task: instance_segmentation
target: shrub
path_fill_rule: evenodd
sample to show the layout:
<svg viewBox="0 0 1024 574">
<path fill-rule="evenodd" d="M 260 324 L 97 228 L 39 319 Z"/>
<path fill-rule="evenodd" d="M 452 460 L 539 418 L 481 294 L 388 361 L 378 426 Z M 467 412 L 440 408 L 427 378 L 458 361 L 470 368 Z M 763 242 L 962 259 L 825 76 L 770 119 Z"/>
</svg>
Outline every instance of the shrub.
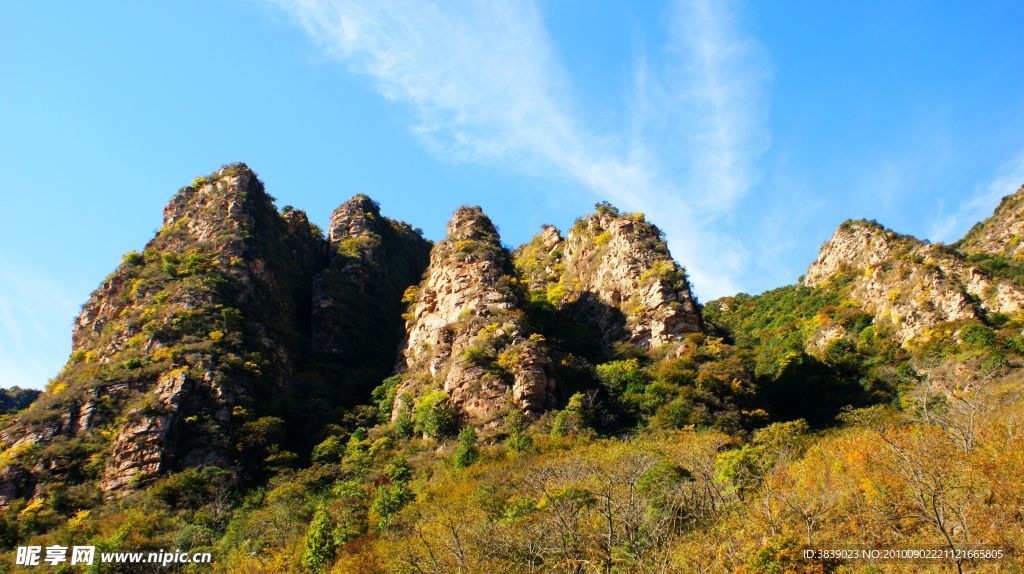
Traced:
<svg viewBox="0 0 1024 574">
<path fill-rule="evenodd" d="M 408 438 L 412 436 L 415 430 L 415 423 L 412 413 L 412 399 L 408 394 L 405 394 L 399 399 L 400 403 L 399 412 L 394 422 L 394 429 L 397 436 L 404 438 Z"/>
<path fill-rule="evenodd" d="M 551 433 L 554 436 L 566 436 L 580 432 L 587 426 L 589 418 L 589 409 L 586 395 L 578 392 L 571 396 L 566 408 L 558 412 L 552 424 Z"/>
<path fill-rule="evenodd" d="M 993 330 L 983 325 L 975 323 L 970 323 L 961 329 L 959 335 L 962 342 L 967 345 L 982 349 L 989 349 L 997 346 L 997 338 Z"/>
<path fill-rule="evenodd" d="M 402 379 L 402 375 L 394 375 L 383 380 L 382 383 L 371 392 L 371 398 L 377 406 L 378 414 L 378 419 L 382 424 L 390 420 L 397 391 L 401 383 Z"/>
<path fill-rule="evenodd" d="M 176 254 L 172 253 L 164 253 L 161 258 L 161 268 L 163 272 L 167 277 L 172 278 L 176 277 L 178 273 L 178 266 L 179 260 Z"/>
<path fill-rule="evenodd" d="M 145 260 L 144 256 L 140 253 L 136 251 L 130 251 L 123 256 L 121 263 L 122 266 L 139 266 L 144 264 Z"/>
<path fill-rule="evenodd" d="M 643 371 L 637 359 L 633 358 L 625 360 L 614 361 L 596 366 L 596 373 L 599 381 L 613 394 L 620 394 L 626 391 L 639 391 L 651 381 L 650 375 Z"/>
<path fill-rule="evenodd" d="M 312 461 L 320 463 L 332 463 L 340 461 L 345 452 L 345 445 L 338 435 L 332 435 L 314 447 L 311 455 Z"/>
</svg>

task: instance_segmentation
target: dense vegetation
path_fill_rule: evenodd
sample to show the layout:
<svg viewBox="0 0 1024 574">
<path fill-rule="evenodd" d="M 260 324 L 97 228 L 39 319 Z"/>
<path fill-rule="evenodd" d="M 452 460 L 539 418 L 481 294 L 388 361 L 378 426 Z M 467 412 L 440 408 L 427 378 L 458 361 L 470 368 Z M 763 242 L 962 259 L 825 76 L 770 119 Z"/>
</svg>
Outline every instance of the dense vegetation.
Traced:
<svg viewBox="0 0 1024 574">
<path fill-rule="evenodd" d="M 309 464 L 283 460 L 260 485 L 240 489 L 231 473 L 212 467 L 175 473 L 117 502 L 72 509 L 63 493 L 5 511 L 1 528 L 5 545 L 93 542 L 106 549 L 186 548 L 213 551 L 219 572 L 683 572 L 706 571 L 768 572 L 843 571 L 844 561 L 805 562 L 800 553 L 804 546 L 831 547 L 855 542 L 880 547 L 928 545 L 960 549 L 983 543 L 1020 552 L 1024 528 L 1014 513 L 1024 502 L 1021 415 L 1022 378 L 1010 374 L 1018 356 L 1005 326 L 960 325 L 958 342 L 933 343 L 911 352 L 891 343 L 872 321 L 832 292 L 796 286 L 753 297 L 742 295 L 708 304 L 707 317 L 723 326 L 725 338 L 695 335 L 680 347 L 650 355 L 625 347 L 584 357 L 566 352 L 557 355 L 561 375 L 575 388 L 564 407 L 532 423 L 511 414 L 500 434 L 483 443 L 471 429 L 459 432 L 442 395 L 422 397 L 408 408 L 408 417 L 390 421 L 390 393 L 398 384 L 394 377 L 374 393 L 381 406 L 355 407 L 325 430 L 327 437 L 312 450 Z M 826 345 L 820 357 L 808 353 L 808 339 L 829 320 L 844 325 L 854 342 Z M 939 565 L 882 562 L 853 564 L 857 571 L 914 571 Z M 262 420 L 253 445 L 272 443 L 276 425 Z M 974 561 L 974 571 L 999 571 L 1007 562 Z M 973 373 L 964 385 L 963 365 Z"/>
</svg>

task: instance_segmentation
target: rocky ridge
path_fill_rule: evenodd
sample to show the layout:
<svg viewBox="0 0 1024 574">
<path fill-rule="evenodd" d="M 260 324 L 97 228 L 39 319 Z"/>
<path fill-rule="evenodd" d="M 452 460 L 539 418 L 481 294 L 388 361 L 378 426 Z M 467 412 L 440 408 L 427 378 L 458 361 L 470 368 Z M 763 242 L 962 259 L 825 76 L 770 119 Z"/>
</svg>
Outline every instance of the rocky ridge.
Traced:
<svg viewBox="0 0 1024 574">
<path fill-rule="evenodd" d="M 961 252 L 967 254 L 987 253 L 1019 260 L 1024 259 L 1024 246 L 1021 241 L 1024 237 L 1024 186 L 1014 193 L 1003 198 L 991 217 L 974 225 L 963 238 L 953 246 Z"/>
<path fill-rule="evenodd" d="M 328 242 L 298 209 L 279 212 L 257 177 L 245 164 L 232 164 L 181 189 L 166 206 L 162 228 L 142 253 L 131 252 L 86 302 L 74 324 L 72 357 L 41 398 L 0 431 L 0 505 L 16 497 L 42 497 L 51 484 L 64 480 L 95 483 L 97 490 L 113 497 L 149 482 L 159 474 L 194 466 L 217 466 L 234 470 L 239 478 L 260 474 L 260 468 L 293 461 L 306 438 L 312 405 L 331 401 L 348 392 L 356 394 L 353 369 L 370 366 L 389 371 L 401 334 L 400 302 L 378 308 L 361 307 L 358 300 L 338 306 L 332 296 L 345 292 L 395 298 L 422 273 L 428 243 L 406 225 L 386 220 L 370 200 L 360 195 L 336 210 Z M 372 321 L 391 333 L 381 338 L 391 346 L 383 356 L 338 343 L 353 339 L 344 329 Z M 314 345 L 310 331 L 314 322 L 319 330 Z M 348 362 L 352 368 L 335 368 L 338 362 Z"/>
<path fill-rule="evenodd" d="M 141 253 L 129 253 L 86 302 L 73 326 L 73 356 L 45 393 L 28 408 L 6 419 L 0 435 L 0 506 L 15 498 L 41 498 L 57 482 L 92 485 L 105 497 L 117 497 L 164 474 L 192 467 L 216 466 L 230 470 L 236 480 L 257 480 L 275 468 L 298 464 L 346 408 L 365 403 L 372 388 L 397 371 L 379 409 L 396 421 L 431 400 L 450 406 L 461 424 L 494 429 L 513 410 L 533 419 L 569 400 L 559 380 L 563 359 L 577 374 L 603 362 L 668 347 L 668 356 L 685 362 L 700 352 L 720 353 L 720 338 L 705 344 L 706 325 L 683 268 L 672 259 L 660 230 L 639 214 L 622 213 L 606 203 L 576 222 L 566 235 L 550 225 L 512 254 L 502 245 L 496 228 L 479 207 L 462 207 L 453 214 L 444 240 L 433 246 L 407 224 L 384 217 L 374 200 L 359 194 L 333 211 L 326 237 L 297 209 L 278 210 L 256 175 L 243 164 L 234 164 L 184 187 L 167 204 L 162 228 Z M 804 286 L 836 288 L 846 298 L 835 305 L 885 324 L 902 344 L 925 338 L 937 324 L 962 321 L 989 322 L 996 314 L 1017 315 L 1024 309 L 1024 292 L 1013 261 L 1020 192 L 1006 199 L 991 218 L 954 246 L 932 245 L 866 221 L 844 222 L 825 245 L 805 276 Z M 838 321 L 824 322 L 806 343 L 823 357 L 833 340 L 853 337 Z M 576 323 L 588 325 L 603 350 L 577 356 L 564 343 L 579 334 Z M 571 325 L 560 332 L 552 323 Z"/>
<path fill-rule="evenodd" d="M 848 295 L 878 320 L 889 323 L 900 341 L 905 343 L 926 334 L 929 329 L 942 322 L 984 318 L 989 313 L 1018 313 L 1024 306 L 1024 289 L 1013 282 L 987 273 L 956 251 L 940 244 L 929 244 L 912 237 L 898 234 L 874 222 L 866 221 L 847 221 L 838 228 L 830 240 L 823 245 L 816 261 L 811 264 L 804 279 L 806 286 L 841 285 Z M 835 338 L 839 334 L 833 333 L 828 337 Z"/>
</svg>

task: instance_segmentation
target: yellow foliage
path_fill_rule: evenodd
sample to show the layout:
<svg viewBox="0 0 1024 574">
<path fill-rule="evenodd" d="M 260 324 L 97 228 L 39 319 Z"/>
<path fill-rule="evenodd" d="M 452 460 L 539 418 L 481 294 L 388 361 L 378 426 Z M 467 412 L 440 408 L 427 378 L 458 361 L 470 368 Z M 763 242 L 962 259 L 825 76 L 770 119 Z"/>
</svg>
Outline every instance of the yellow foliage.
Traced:
<svg viewBox="0 0 1024 574">
<path fill-rule="evenodd" d="M 709 356 L 714 357 L 721 355 L 724 350 L 723 343 L 723 339 L 720 337 L 708 337 L 704 343 L 704 350 Z"/>
<path fill-rule="evenodd" d="M 548 302 L 554 305 L 560 305 L 566 297 L 566 288 L 560 283 L 552 283 L 547 286 L 545 295 Z"/>
<path fill-rule="evenodd" d="M 140 287 L 144 284 L 144 280 L 140 278 L 137 278 L 132 281 L 130 288 L 130 293 L 133 298 L 137 298 Z"/>
<path fill-rule="evenodd" d="M 73 517 L 68 520 L 68 525 L 71 529 L 75 529 L 81 526 L 84 521 L 90 516 L 90 510 L 86 509 L 77 511 Z"/>
<path fill-rule="evenodd" d="M 412 285 L 407 288 L 404 292 L 401 301 L 407 304 L 415 303 L 417 301 L 419 293 L 419 289 L 417 285 Z"/>
<path fill-rule="evenodd" d="M 468 252 L 473 250 L 477 243 L 477 241 L 473 240 L 459 240 L 455 242 L 454 247 L 456 251 L 463 252 Z"/>
<path fill-rule="evenodd" d="M 163 374 L 161 378 L 170 378 L 175 377 L 179 375 L 187 374 L 189 370 L 189 366 L 185 365 L 176 368 L 168 371 Z"/>
<path fill-rule="evenodd" d="M 34 446 L 34 443 L 26 441 L 0 452 L 0 469 L 4 468 L 21 454 L 26 452 Z"/>
<path fill-rule="evenodd" d="M 520 355 L 518 347 L 510 346 L 497 355 L 496 364 L 503 369 L 510 372 L 514 371 L 519 366 L 520 360 Z"/>
<path fill-rule="evenodd" d="M 34 513 L 43 508 L 44 502 L 43 498 L 36 498 L 31 501 L 26 507 L 19 512 L 19 518 L 26 518 L 30 516 Z"/>
</svg>

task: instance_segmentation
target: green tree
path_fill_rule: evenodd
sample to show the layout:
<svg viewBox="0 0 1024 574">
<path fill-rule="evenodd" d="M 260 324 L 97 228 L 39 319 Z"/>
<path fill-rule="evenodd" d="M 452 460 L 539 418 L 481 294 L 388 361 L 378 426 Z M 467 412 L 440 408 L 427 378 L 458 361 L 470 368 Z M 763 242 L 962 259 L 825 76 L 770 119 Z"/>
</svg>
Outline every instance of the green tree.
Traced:
<svg viewBox="0 0 1024 574">
<path fill-rule="evenodd" d="M 477 435 L 474 429 L 470 427 L 465 427 L 460 432 L 458 438 L 458 444 L 455 450 L 453 458 L 453 464 L 458 468 L 464 468 L 473 464 L 479 460 L 480 455 L 477 443 Z"/>
<path fill-rule="evenodd" d="M 524 414 L 518 410 L 514 410 L 505 418 L 505 422 L 508 428 L 508 436 L 505 441 L 506 446 L 511 450 L 515 452 L 522 452 L 530 448 L 533 443 L 533 439 L 528 433 L 528 425 Z"/>
<path fill-rule="evenodd" d="M 565 409 L 557 413 L 552 424 L 551 434 L 555 436 L 566 436 L 580 432 L 586 427 L 589 417 L 589 411 L 586 395 L 578 392 L 571 396 Z"/>
<path fill-rule="evenodd" d="M 325 507 L 321 506 L 316 511 L 305 537 L 304 545 L 303 562 L 311 571 L 318 574 L 326 571 L 327 567 L 333 562 L 335 555 L 335 545 L 333 533 L 334 527 L 333 521 Z"/>
<path fill-rule="evenodd" d="M 391 414 L 397 392 L 402 380 L 401 375 L 394 375 L 383 380 L 381 384 L 372 391 L 371 395 L 371 399 L 377 406 L 379 422 L 385 423 L 391 418 Z"/>
<path fill-rule="evenodd" d="M 397 416 L 394 421 L 394 430 L 396 435 L 403 438 L 409 438 L 415 433 L 415 423 L 412 412 L 413 408 L 413 401 L 407 392 L 399 398 L 399 411 Z"/>
<path fill-rule="evenodd" d="M 378 527 L 382 530 L 387 528 L 401 509 L 411 500 L 412 494 L 406 484 L 402 483 L 392 483 L 383 485 L 377 489 L 376 495 L 372 506 L 373 510 L 378 516 Z"/>
<path fill-rule="evenodd" d="M 345 453 L 346 448 L 340 437 L 336 435 L 331 435 L 314 447 L 311 455 L 312 461 L 323 464 L 339 462 Z"/>
</svg>

